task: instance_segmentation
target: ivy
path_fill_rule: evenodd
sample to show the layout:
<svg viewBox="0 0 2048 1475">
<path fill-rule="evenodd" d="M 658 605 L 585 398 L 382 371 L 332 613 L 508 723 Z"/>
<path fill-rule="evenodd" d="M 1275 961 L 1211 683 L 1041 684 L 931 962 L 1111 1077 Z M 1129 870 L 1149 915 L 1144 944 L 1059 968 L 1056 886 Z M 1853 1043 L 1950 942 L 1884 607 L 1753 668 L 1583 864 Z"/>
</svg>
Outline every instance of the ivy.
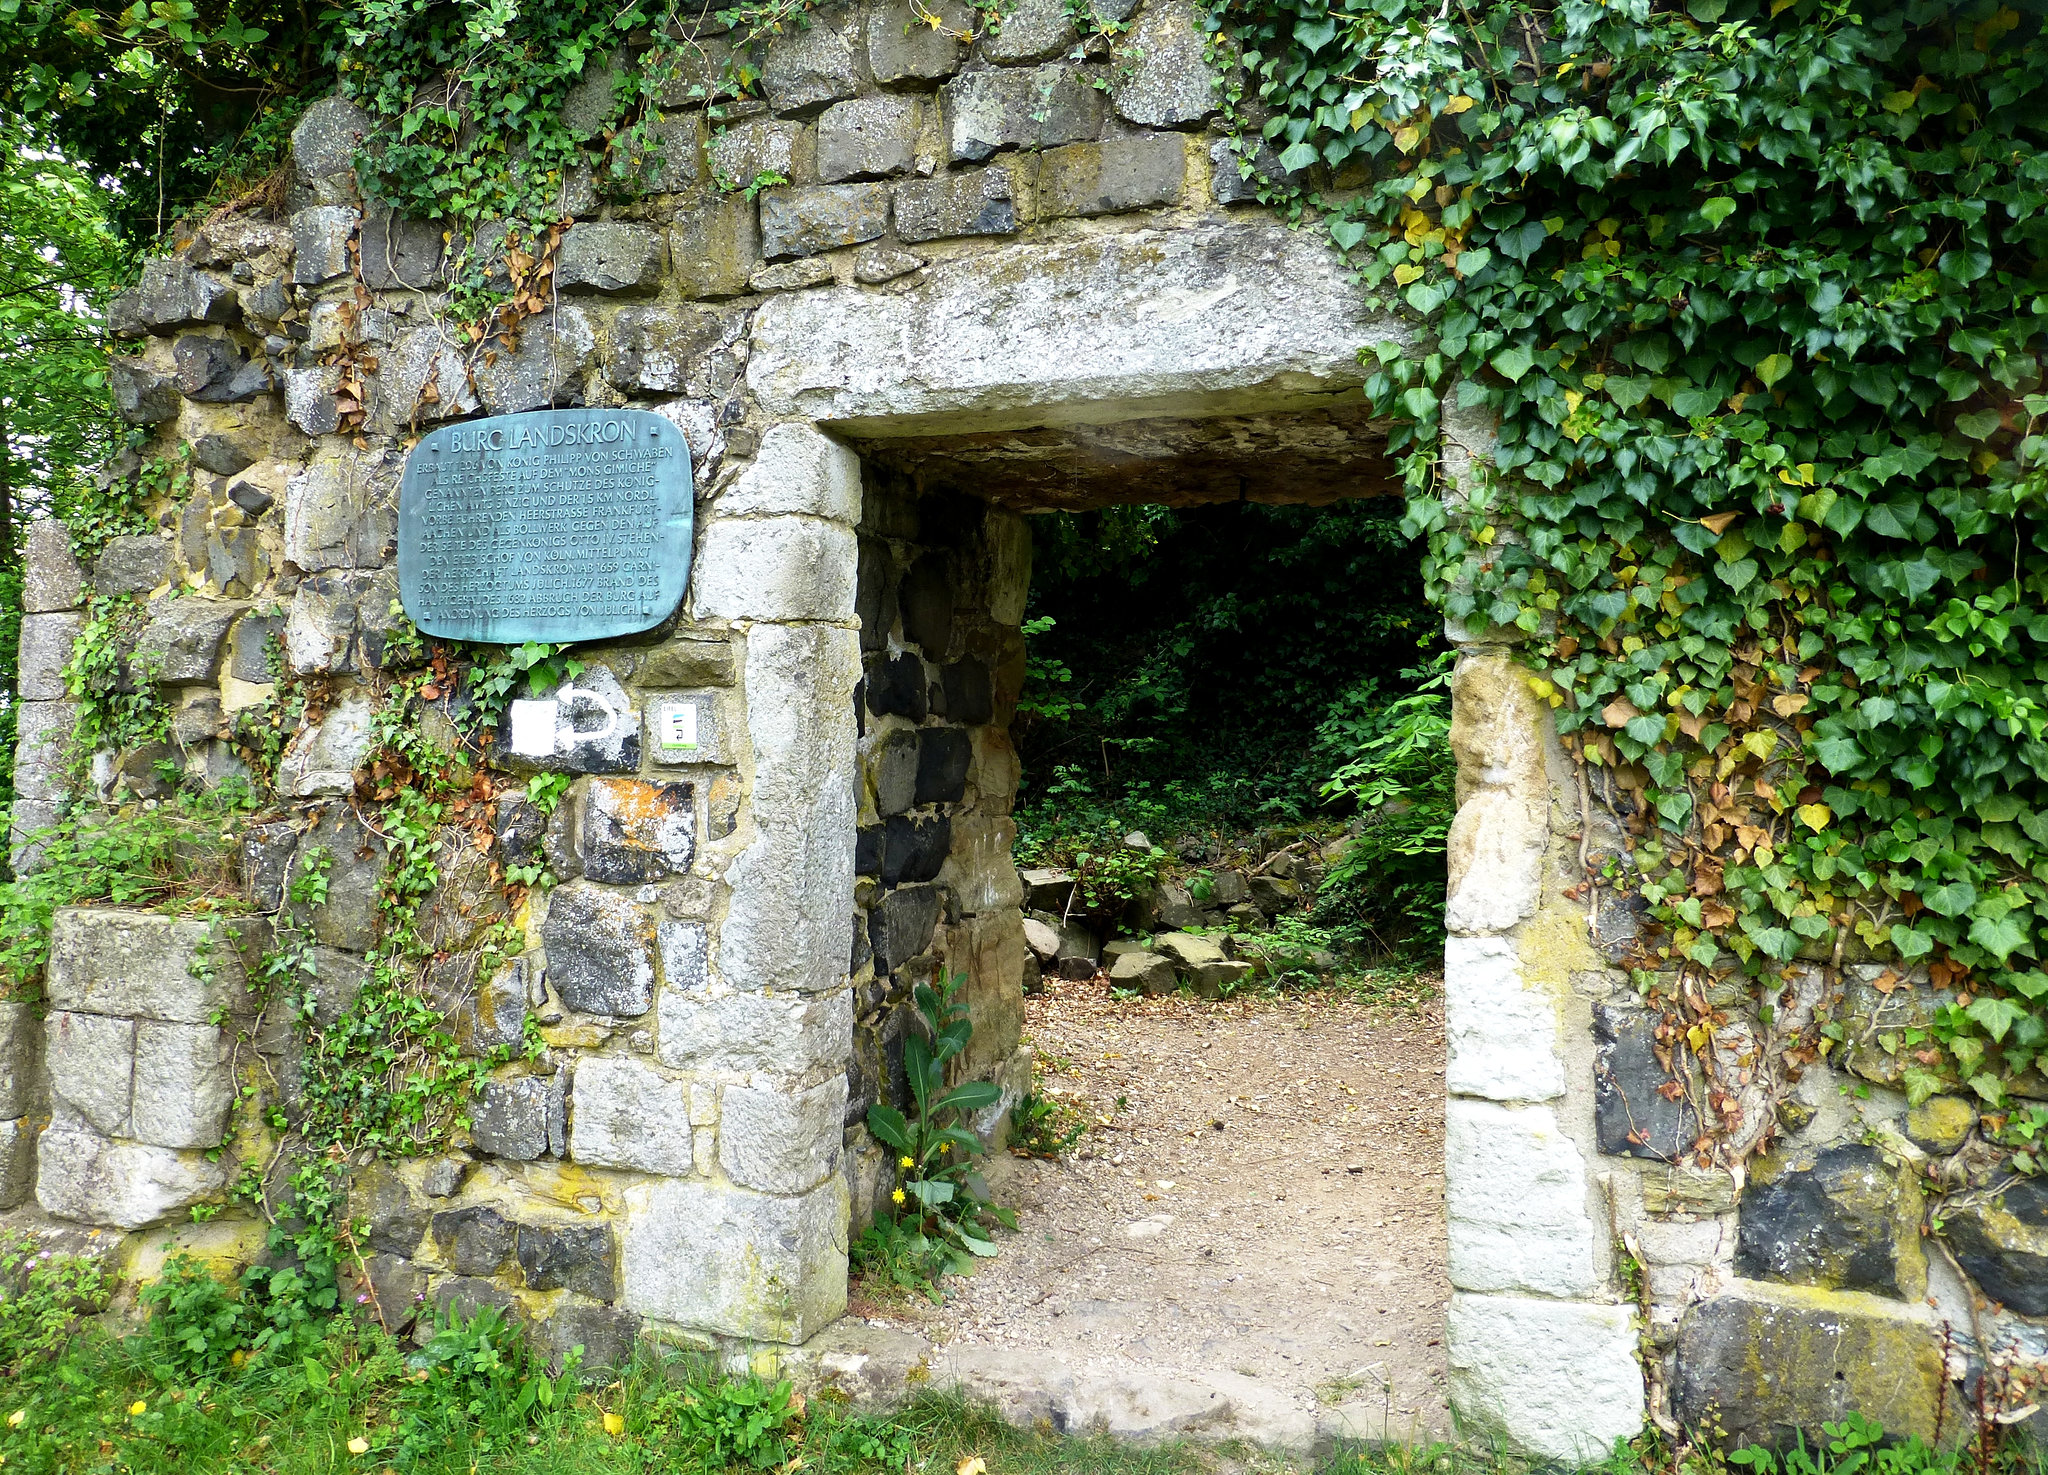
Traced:
<svg viewBox="0 0 2048 1475">
<path fill-rule="evenodd" d="M 1300 181 L 1268 181 L 1273 198 L 1318 210 L 1372 302 L 1424 325 L 1417 348 L 1372 356 L 1369 387 L 1408 475 L 1410 528 L 1429 537 L 1431 594 L 1456 621 L 1524 636 L 1532 683 L 1626 832 L 1614 879 L 1641 892 L 1656 923 L 1641 964 L 1712 1074 L 1718 1038 L 1771 1038 L 1777 1059 L 1749 1067 L 1782 1082 L 1844 1038 L 1825 1012 L 1794 1029 L 1793 966 L 1876 959 L 1928 967 L 1939 1003 L 1893 1046 L 1911 1096 L 1967 1087 L 1995 1108 L 2048 1045 L 2048 570 L 2042 336 L 2048 325 L 2048 51 L 2040 17 L 2000 5 L 1789 0 L 1425 3 L 1420 0 L 1228 0 L 1217 20 L 1238 42 L 1247 79 L 1236 119 L 1243 156 L 1264 144 Z M 1448 438 L 1487 415 L 1499 425 L 1484 476 L 1448 485 L 1438 453 Z M 1743 976 L 1755 983 L 1748 1011 L 1701 1003 L 1713 985 Z M 1712 1099 L 1729 1123 L 1739 1082 L 1725 1060 Z M 1767 1125 L 1719 1148 L 1728 1157 L 1757 1145 Z"/>
</svg>

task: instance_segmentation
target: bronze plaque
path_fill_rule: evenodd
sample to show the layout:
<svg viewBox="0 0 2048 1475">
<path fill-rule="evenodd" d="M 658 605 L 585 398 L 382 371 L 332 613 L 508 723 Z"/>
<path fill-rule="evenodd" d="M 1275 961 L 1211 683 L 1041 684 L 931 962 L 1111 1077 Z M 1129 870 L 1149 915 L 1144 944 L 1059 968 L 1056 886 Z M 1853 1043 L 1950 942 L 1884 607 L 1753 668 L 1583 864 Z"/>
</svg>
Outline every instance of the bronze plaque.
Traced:
<svg viewBox="0 0 2048 1475">
<path fill-rule="evenodd" d="M 476 419 L 440 427 L 423 436 L 408 457 L 401 482 L 397 558 L 401 601 L 407 615 L 427 635 L 499 644 L 590 641 L 630 634 L 658 625 L 676 609 L 686 589 L 692 548 L 693 497 L 690 455 L 681 430 L 658 414 L 630 409 L 570 409 Z"/>
</svg>

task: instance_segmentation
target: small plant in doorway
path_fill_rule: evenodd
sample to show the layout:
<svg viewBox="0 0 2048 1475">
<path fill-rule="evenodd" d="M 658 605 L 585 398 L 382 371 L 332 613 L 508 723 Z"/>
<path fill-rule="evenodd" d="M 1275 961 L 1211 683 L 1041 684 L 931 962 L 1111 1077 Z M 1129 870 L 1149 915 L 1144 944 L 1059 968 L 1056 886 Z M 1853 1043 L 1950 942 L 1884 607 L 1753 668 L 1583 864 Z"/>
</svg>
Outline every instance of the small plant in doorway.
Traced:
<svg viewBox="0 0 2048 1475">
<path fill-rule="evenodd" d="M 867 1125 L 874 1137 L 897 1154 L 899 1185 L 893 1192 L 894 1218 L 879 1221 L 864 1239 L 863 1260 L 906 1288 L 922 1289 L 937 1301 L 937 1279 L 946 1272 L 967 1273 L 976 1259 L 997 1253 L 992 1227 L 1016 1228 L 1015 1213 L 994 1204 L 975 1161 L 985 1150 L 984 1142 L 964 1125 L 965 1114 L 994 1105 L 1001 1095 L 994 1084 L 976 1080 L 945 1087 L 948 1064 L 963 1053 L 973 1034 L 972 1022 L 957 995 L 965 974 L 948 974 L 937 983 L 914 986 L 915 1026 L 905 1039 L 904 1067 L 912 1099 L 912 1115 L 878 1102 L 868 1110 Z"/>
</svg>

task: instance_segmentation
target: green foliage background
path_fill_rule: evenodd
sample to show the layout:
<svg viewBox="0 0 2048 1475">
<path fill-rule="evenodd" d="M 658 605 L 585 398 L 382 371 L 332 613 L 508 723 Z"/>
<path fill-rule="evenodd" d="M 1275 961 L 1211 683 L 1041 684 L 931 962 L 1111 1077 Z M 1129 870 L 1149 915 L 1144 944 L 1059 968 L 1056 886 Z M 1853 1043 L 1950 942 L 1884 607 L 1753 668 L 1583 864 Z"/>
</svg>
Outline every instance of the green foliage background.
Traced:
<svg viewBox="0 0 2048 1475">
<path fill-rule="evenodd" d="M 1538 685 L 1631 834 L 1624 884 L 1639 885 L 1664 928 L 1646 966 L 1750 973 L 1767 1007 L 1787 963 L 1878 956 L 1930 963 L 1951 990 L 1938 1012 L 1893 1042 L 1913 1095 L 1964 1083 L 1995 1106 L 2047 1044 L 2048 696 L 2041 347 L 2048 316 L 2048 107 L 2041 6 L 1797 0 L 1434 5 L 1398 0 L 1231 0 L 1218 20 L 1246 49 L 1245 126 L 1272 139 L 1288 168 L 1371 171 L 1361 190 L 1315 197 L 1374 298 L 1428 322 L 1430 352 L 1383 363 L 1370 391 L 1405 422 L 1412 526 L 1431 535 L 1433 594 L 1456 619 L 1524 632 Z M 1440 482 L 1440 393 L 1500 419 L 1492 476 L 1467 497 Z M 1785 1047 L 1792 1065 L 1831 1048 L 1841 1029 L 1824 1020 Z"/>
</svg>

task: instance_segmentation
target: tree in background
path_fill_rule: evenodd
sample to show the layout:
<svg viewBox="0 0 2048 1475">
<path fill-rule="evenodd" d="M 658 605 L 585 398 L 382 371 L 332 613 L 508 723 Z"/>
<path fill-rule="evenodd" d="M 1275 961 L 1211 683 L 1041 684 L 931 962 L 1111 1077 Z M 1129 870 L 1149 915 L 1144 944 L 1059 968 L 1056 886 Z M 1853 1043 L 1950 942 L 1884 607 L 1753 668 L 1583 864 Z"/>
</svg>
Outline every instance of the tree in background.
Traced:
<svg viewBox="0 0 2048 1475">
<path fill-rule="evenodd" d="M 18 642 L 22 591 L 22 543 L 28 517 L 40 511 L 62 512 L 85 491 L 87 472 L 108 459 L 124 434 L 105 393 L 106 357 L 98 305 L 120 274 L 123 254 L 110 226 L 107 194 L 85 174 L 33 138 L 19 119 L 0 124 L 0 683 L 5 693 L 0 719 L 0 800 L 11 799 Z"/>
</svg>

